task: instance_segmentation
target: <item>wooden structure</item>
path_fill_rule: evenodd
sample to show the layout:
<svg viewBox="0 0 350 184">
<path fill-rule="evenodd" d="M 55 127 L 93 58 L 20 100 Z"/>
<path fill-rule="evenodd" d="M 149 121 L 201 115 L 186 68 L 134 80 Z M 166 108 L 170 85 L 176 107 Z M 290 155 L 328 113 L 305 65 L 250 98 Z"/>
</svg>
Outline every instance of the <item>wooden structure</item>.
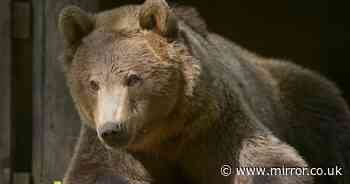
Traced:
<svg viewBox="0 0 350 184">
<path fill-rule="evenodd" d="M 62 51 L 62 38 L 58 32 L 57 23 L 58 14 L 63 7 L 67 5 L 74 4 L 92 12 L 96 11 L 98 7 L 97 0 L 68 0 L 64 1 L 50 0 L 37 0 L 33 5 L 34 15 L 33 19 L 34 31 L 34 64 L 36 67 L 34 68 L 33 99 L 34 103 L 33 140 L 33 178 L 34 184 L 48 184 L 62 180 L 64 172 L 71 157 L 76 137 L 79 131 L 80 125 L 79 118 L 75 110 L 70 96 L 66 86 L 59 58 Z"/>
<path fill-rule="evenodd" d="M 10 90 L 11 74 L 11 69 L 10 65 L 11 59 L 11 45 L 10 32 L 11 28 L 10 19 L 10 13 L 9 8 L 10 4 L 10 0 L 2 0 L 0 3 L 0 66 L 0 82 L 1 86 L 0 95 L 0 154 L 0 184 L 8 184 L 10 179 L 10 165 L 11 161 L 10 154 L 10 135 L 11 137 L 10 130 L 10 102 L 11 94 Z"/>
<path fill-rule="evenodd" d="M 68 0 L 64 1 L 42 0 L 31 1 L 27 0 L 1 0 L 0 5 L 0 81 L 1 86 L 0 95 L 0 184 L 50 184 L 56 181 L 61 181 L 66 168 L 71 157 L 76 138 L 80 127 L 80 121 L 66 87 L 58 56 L 62 50 L 62 40 L 57 28 L 57 20 L 59 12 L 64 6 L 74 4 L 93 12 L 98 10 L 98 0 L 85 1 L 81 0 Z"/>
</svg>

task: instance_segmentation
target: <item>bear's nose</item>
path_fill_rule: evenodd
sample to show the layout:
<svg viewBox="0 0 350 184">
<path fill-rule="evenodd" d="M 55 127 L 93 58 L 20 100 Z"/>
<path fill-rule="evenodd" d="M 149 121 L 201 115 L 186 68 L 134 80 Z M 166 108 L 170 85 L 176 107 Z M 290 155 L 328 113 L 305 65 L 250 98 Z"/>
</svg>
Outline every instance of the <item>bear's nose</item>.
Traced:
<svg viewBox="0 0 350 184">
<path fill-rule="evenodd" d="M 119 146 L 123 146 L 128 143 L 128 138 L 126 129 L 123 123 L 112 122 L 108 122 L 98 129 L 98 133 L 100 137 L 108 146 L 113 147 Z"/>
</svg>

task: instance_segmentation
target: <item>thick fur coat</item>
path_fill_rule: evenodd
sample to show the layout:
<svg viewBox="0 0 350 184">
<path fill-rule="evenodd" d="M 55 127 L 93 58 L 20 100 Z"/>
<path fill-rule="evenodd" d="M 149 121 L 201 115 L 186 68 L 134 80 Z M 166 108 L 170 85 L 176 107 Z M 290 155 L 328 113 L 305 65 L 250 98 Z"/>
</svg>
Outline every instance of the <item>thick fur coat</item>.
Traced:
<svg viewBox="0 0 350 184">
<path fill-rule="evenodd" d="M 186 7 L 177 7 L 171 8 L 162 0 L 148 0 L 142 5 L 126 6 L 92 15 L 76 7 L 68 7 L 62 10 L 59 20 L 59 27 L 65 39 L 64 63 L 65 73 L 71 93 L 84 124 L 74 156 L 65 176 L 64 184 L 123 183 L 192 183 L 205 184 L 220 183 L 251 184 L 292 184 L 331 183 L 338 184 L 350 182 L 348 173 L 350 156 L 350 118 L 349 109 L 336 86 L 317 74 L 288 62 L 260 57 L 238 46 L 229 40 L 207 30 L 206 24 L 194 9 Z M 233 168 L 244 167 L 333 167 L 338 166 L 343 168 L 343 176 L 240 176 L 236 175 L 224 176 L 219 172 L 222 165 L 229 165 Z"/>
</svg>

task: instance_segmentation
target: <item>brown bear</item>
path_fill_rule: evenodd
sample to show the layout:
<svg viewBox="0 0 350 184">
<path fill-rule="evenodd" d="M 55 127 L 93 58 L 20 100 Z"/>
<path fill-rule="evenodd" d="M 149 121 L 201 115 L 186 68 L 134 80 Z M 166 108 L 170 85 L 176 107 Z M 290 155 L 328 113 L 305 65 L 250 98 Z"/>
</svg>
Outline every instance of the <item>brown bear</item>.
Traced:
<svg viewBox="0 0 350 184">
<path fill-rule="evenodd" d="M 313 176 L 309 173 L 280 175 L 245 175 L 238 173 L 237 168 L 284 168 L 331 167 L 340 166 L 345 173 L 349 164 L 350 116 L 348 108 L 336 86 L 319 75 L 287 62 L 260 57 L 245 50 L 226 39 L 207 30 L 205 23 L 192 8 L 180 7 L 171 7 L 163 0 L 147 0 L 144 4 L 124 6 L 96 14 L 90 14 L 73 5 L 63 9 L 59 18 L 59 27 L 65 40 L 64 61 L 65 73 L 71 93 L 79 113 L 85 125 L 83 129 L 73 158 L 64 180 L 65 184 L 120 183 L 194 183 L 207 184 L 216 183 L 253 184 L 303 184 L 318 183 L 347 183 L 350 176 Z"/>
</svg>

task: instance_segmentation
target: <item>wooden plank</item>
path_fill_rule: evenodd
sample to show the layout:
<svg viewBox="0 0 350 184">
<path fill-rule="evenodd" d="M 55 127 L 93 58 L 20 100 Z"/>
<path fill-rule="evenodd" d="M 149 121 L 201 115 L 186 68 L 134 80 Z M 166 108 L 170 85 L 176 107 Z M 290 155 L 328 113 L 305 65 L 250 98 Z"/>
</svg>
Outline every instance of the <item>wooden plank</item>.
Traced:
<svg viewBox="0 0 350 184">
<path fill-rule="evenodd" d="M 5 184 L 10 184 L 11 174 L 11 168 L 5 168 L 3 171 L 3 175 L 2 182 Z"/>
<path fill-rule="evenodd" d="M 34 4 L 34 42 L 36 42 L 34 48 L 34 58 L 35 62 L 34 71 L 34 120 L 34 143 L 33 168 L 34 184 L 47 184 L 62 180 L 64 173 L 72 155 L 73 148 L 80 128 L 80 121 L 73 104 L 62 73 L 61 64 L 58 59 L 61 54 L 63 46 L 62 38 L 58 31 L 57 24 L 58 15 L 61 9 L 66 6 L 72 4 L 77 5 L 87 10 L 94 11 L 98 10 L 98 0 L 92 0 L 88 1 L 80 0 L 67 0 L 63 1 L 49 0 L 40 0 Z"/>
<path fill-rule="evenodd" d="M 0 95 L 0 154 L 0 184 L 9 184 L 10 172 L 10 136 L 10 108 L 11 90 L 10 92 L 11 83 L 11 50 L 10 19 L 10 0 L 1 0 L 0 3 L 0 82 L 1 86 Z"/>
<path fill-rule="evenodd" d="M 43 119 L 43 93 L 44 93 L 43 89 L 44 73 L 43 69 L 45 53 L 44 44 L 45 46 L 45 26 L 44 22 L 45 18 L 44 5 L 45 0 L 36 0 L 36 3 L 33 4 L 33 63 L 33 124 L 33 153 L 32 157 L 33 163 L 32 167 L 33 181 L 34 184 L 39 184 L 43 183 L 43 162 L 42 160 L 44 152 L 44 147 L 43 143 L 44 139 L 43 134 L 44 130 L 43 128 L 44 124 Z"/>
<path fill-rule="evenodd" d="M 11 145 L 12 155 L 11 153 L 12 160 L 11 164 L 13 172 L 20 171 L 31 171 L 31 165 L 32 143 L 31 145 L 32 132 L 27 130 L 32 130 L 32 91 L 31 93 L 32 85 L 32 52 L 31 29 L 30 23 L 31 15 L 30 3 L 22 1 L 23 2 L 12 1 L 11 33 L 12 37 L 11 41 L 12 53 L 11 63 L 12 67 L 11 72 L 12 81 L 11 86 L 11 130 L 12 141 Z"/>
<path fill-rule="evenodd" d="M 28 2 L 14 2 L 13 5 L 13 15 L 12 19 L 13 24 L 12 31 L 12 36 L 17 39 L 27 39 L 30 37 L 31 31 L 31 10 L 30 3 Z"/>
<path fill-rule="evenodd" d="M 30 173 L 22 172 L 18 173 L 14 173 L 13 178 L 13 184 L 30 184 Z"/>
</svg>

